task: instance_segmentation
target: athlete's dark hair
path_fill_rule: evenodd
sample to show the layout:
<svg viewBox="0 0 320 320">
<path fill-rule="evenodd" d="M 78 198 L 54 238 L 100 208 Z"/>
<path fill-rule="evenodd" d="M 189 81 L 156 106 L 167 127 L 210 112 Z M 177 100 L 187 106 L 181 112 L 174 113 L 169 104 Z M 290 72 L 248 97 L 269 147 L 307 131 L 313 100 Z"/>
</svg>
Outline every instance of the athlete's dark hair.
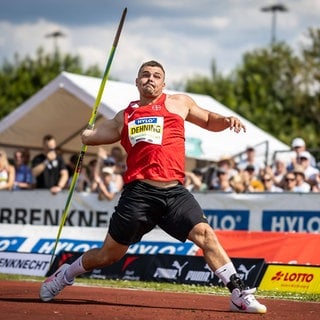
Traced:
<svg viewBox="0 0 320 320">
<path fill-rule="evenodd" d="M 142 69 L 147 66 L 154 67 L 159 67 L 163 72 L 165 76 L 165 71 L 162 65 L 158 62 L 154 60 L 149 60 L 151 61 L 144 62 L 139 69 L 138 74 L 139 75 Z"/>
</svg>

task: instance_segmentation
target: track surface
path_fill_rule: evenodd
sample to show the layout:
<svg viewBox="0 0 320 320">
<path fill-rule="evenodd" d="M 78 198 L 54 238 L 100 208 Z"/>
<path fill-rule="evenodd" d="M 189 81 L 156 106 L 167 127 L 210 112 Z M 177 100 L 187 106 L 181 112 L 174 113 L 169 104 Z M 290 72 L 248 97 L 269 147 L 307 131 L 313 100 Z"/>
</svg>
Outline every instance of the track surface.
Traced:
<svg viewBox="0 0 320 320">
<path fill-rule="evenodd" d="M 267 305 L 269 311 L 264 315 L 234 313 L 228 311 L 229 297 L 204 294 L 168 293 L 148 291 L 78 286 L 67 287 L 54 301 L 45 303 L 39 300 L 38 295 L 40 282 L 14 281 L 0 281 L 0 319 L 19 320 L 49 320 L 53 319 L 76 320 L 103 320 L 195 320 L 240 319 L 296 319 L 310 320 L 318 319 L 320 312 L 320 303 L 286 301 L 288 300 L 258 299 Z"/>
</svg>

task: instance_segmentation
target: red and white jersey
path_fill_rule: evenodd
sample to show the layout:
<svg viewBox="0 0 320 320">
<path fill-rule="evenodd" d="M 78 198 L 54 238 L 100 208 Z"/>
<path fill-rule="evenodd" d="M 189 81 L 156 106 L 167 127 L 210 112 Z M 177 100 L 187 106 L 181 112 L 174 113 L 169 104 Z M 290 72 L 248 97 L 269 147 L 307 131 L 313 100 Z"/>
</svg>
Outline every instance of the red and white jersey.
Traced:
<svg viewBox="0 0 320 320">
<path fill-rule="evenodd" d="M 140 106 L 138 101 L 131 102 L 124 112 L 124 126 L 121 135 L 121 143 L 128 155 L 127 160 L 127 169 L 124 176 L 125 184 L 136 180 L 147 179 L 159 181 L 168 181 L 177 180 L 183 183 L 185 170 L 185 138 L 184 119 L 180 116 L 174 113 L 169 112 L 165 105 L 166 95 L 162 94 L 158 100 L 152 104 L 144 106 Z"/>
</svg>

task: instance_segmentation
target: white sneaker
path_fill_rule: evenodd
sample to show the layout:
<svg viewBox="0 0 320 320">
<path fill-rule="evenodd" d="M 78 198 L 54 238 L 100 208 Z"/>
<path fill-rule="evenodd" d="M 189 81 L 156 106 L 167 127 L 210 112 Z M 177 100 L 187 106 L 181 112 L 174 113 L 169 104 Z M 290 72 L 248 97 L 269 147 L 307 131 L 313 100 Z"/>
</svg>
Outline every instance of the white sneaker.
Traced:
<svg viewBox="0 0 320 320">
<path fill-rule="evenodd" d="M 64 289 L 64 287 L 68 286 L 73 284 L 73 281 L 69 283 L 64 279 L 64 275 L 67 268 L 68 268 L 69 264 L 63 264 L 58 270 L 44 281 L 41 286 L 39 295 L 41 300 L 44 301 L 49 301 L 51 300 Z"/>
<path fill-rule="evenodd" d="M 255 293 L 256 289 L 256 288 L 249 289 L 243 290 L 241 292 L 241 290 L 237 288 L 232 291 L 231 297 L 230 306 L 231 311 L 239 312 L 252 313 L 258 313 L 262 314 L 266 313 L 267 309 L 265 305 L 260 304 L 255 298 L 253 294 Z"/>
</svg>

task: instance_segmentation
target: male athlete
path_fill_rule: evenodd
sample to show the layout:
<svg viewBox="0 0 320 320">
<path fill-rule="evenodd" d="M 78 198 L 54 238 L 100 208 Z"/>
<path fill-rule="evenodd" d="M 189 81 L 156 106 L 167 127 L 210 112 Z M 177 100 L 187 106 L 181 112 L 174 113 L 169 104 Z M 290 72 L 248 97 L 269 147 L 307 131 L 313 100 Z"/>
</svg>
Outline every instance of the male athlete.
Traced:
<svg viewBox="0 0 320 320">
<path fill-rule="evenodd" d="M 198 203 L 190 192 L 183 186 L 185 170 L 185 148 L 184 121 L 188 121 L 210 131 L 218 132 L 228 128 L 238 133 L 246 127 L 235 117 L 226 117 L 204 109 L 197 105 L 192 98 L 184 94 L 166 95 L 163 91 L 165 87 L 165 71 L 161 64 L 155 61 L 148 61 L 140 67 L 136 80 L 136 84 L 141 99 L 130 103 L 128 107 L 116 114 L 115 118 L 105 120 L 102 125 L 94 129 L 86 129 L 82 134 L 82 142 L 86 145 L 96 145 L 109 144 L 120 141 L 127 153 L 127 169 L 124 175 L 125 186 L 111 219 L 108 232 L 101 248 L 91 249 L 70 265 L 64 264 L 41 285 L 40 298 L 44 301 L 52 300 L 66 285 L 72 285 L 75 277 L 94 269 L 108 266 L 121 259 L 126 253 L 129 246 L 137 242 L 157 225 L 170 235 L 183 242 L 189 239 L 202 249 L 206 262 L 231 292 L 230 309 L 237 312 L 258 313 L 266 313 L 266 307 L 258 302 L 253 295 L 255 289 L 248 289 L 238 275 L 233 264 L 219 242 L 213 230 L 208 223 Z"/>
</svg>

